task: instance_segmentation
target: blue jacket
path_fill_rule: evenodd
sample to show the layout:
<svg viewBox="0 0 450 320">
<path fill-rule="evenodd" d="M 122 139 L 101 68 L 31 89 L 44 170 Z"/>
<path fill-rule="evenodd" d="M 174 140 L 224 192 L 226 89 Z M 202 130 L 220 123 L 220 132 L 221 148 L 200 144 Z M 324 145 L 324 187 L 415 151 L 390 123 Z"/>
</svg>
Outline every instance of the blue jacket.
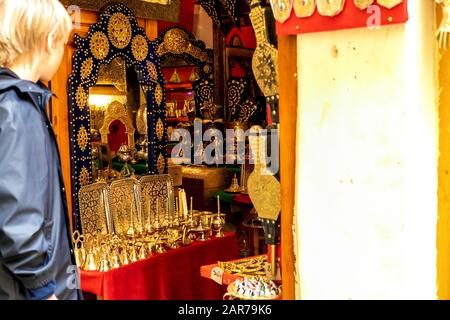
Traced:
<svg viewBox="0 0 450 320">
<path fill-rule="evenodd" d="M 51 98 L 51 92 L 36 83 L 19 79 L 17 75 L 8 69 L 0 68 L 0 299 L 44 299 L 54 292 L 59 299 L 77 299 L 80 293 L 76 289 L 78 281 L 75 272 L 66 198 L 58 149 L 55 136 L 44 107 Z"/>
</svg>

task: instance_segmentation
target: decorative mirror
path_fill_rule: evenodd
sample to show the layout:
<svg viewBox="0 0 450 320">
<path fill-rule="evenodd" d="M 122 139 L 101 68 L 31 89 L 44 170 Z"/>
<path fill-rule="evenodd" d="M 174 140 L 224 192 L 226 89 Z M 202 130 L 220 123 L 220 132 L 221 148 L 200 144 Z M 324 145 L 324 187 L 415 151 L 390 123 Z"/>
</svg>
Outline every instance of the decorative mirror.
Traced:
<svg viewBox="0 0 450 320">
<path fill-rule="evenodd" d="M 166 83 L 165 87 L 167 106 L 167 113 L 170 123 L 187 121 L 186 118 L 192 118 L 201 115 L 201 109 L 208 103 L 212 103 L 214 99 L 213 62 L 213 50 L 206 48 L 204 42 L 196 39 L 190 32 L 178 26 L 172 26 L 160 33 L 158 38 L 159 44 L 157 48 L 157 53 L 160 58 L 161 69 Z"/>
<path fill-rule="evenodd" d="M 78 193 L 81 187 L 105 178 L 119 177 L 120 166 L 127 167 L 128 161 L 137 169 L 130 172 L 138 174 L 162 174 L 167 172 L 166 147 L 167 142 L 166 133 L 165 82 L 159 64 L 159 57 L 156 51 L 159 46 L 158 40 L 153 42 L 148 39 L 143 28 L 139 27 L 133 14 L 123 3 L 112 3 L 104 8 L 100 14 L 99 21 L 91 26 L 85 39 L 75 34 L 75 44 L 76 50 L 73 56 L 73 69 L 68 81 L 68 92 L 70 129 L 72 190 L 73 203 L 78 204 Z M 101 174 L 93 175 L 98 166 L 94 165 L 95 155 L 99 156 L 98 144 L 108 145 L 102 149 L 110 153 L 113 174 L 108 176 Z M 74 222 L 77 229 L 81 230 L 78 207 L 74 205 Z"/>
</svg>

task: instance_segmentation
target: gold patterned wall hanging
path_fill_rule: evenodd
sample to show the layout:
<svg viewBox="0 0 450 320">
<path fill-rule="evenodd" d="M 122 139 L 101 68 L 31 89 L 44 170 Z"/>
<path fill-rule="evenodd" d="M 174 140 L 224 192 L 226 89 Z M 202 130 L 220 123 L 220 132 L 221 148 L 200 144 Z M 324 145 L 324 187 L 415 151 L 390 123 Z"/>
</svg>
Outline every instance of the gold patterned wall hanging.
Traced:
<svg viewBox="0 0 450 320">
<path fill-rule="evenodd" d="M 316 0 L 294 0 L 293 5 L 296 16 L 300 18 L 303 18 L 312 16 L 315 10 L 316 6 Z"/>
<path fill-rule="evenodd" d="M 345 0 L 317 0 L 317 6 L 319 14 L 323 16 L 335 16 L 342 12 L 344 8 Z"/>
<path fill-rule="evenodd" d="M 389 9 L 391 9 L 395 7 L 403 2 L 403 0 L 377 0 L 377 2 L 379 5 Z"/>
<path fill-rule="evenodd" d="M 146 40 L 142 35 L 138 35 L 133 38 L 132 45 L 132 53 L 136 60 L 141 61 L 142 61 L 147 57 L 148 51 L 148 45 Z"/>
<path fill-rule="evenodd" d="M 88 144 L 88 135 L 85 127 L 83 126 L 82 126 L 79 131 L 77 136 L 77 140 L 79 148 L 83 151 L 85 150 Z"/>
<path fill-rule="evenodd" d="M 88 100 L 88 96 L 86 92 L 83 88 L 82 86 L 79 86 L 76 92 L 76 103 L 79 109 L 82 110 L 86 107 Z"/>
<path fill-rule="evenodd" d="M 107 36 L 102 32 L 99 31 L 95 32 L 91 38 L 90 43 L 90 49 L 94 57 L 98 59 L 98 60 L 102 60 L 108 55 L 109 51 L 109 42 Z"/>
<path fill-rule="evenodd" d="M 278 70 L 278 50 L 269 42 L 264 10 L 259 0 L 253 0 L 251 3 L 251 11 L 249 15 L 256 35 L 257 46 L 252 59 L 252 67 L 254 75 L 258 85 L 265 96 L 268 97 L 274 96 L 278 94 L 279 85 Z"/>
<path fill-rule="evenodd" d="M 233 21 L 236 26 L 239 26 L 239 18 L 237 14 L 237 0 L 219 0 L 223 8 L 224 8 L 228 15 Z"/>
<path fill-rule="evenodd" d="M 81 185 L 81 186 L 85 186 L 89 184 L 90 182 L 89 172 L 88 171 L 86 167 L 82 167 L 80 174 L 79 180 Z"/>
<path fill-rule="evenodd" d="M 84 234 L 106 234 L 113 231 L 111 221 L 109 210 L 108 189 L 108 185 L 104 181 L 81 187 L 79 193 L 79 206 L 82 229 Z"/>
<path fill-rule="evenodd" d="M 108 31 L 109 37 L 113 45 L 117 48 L 122 49 L 126 47 L 129 43 L 131 39 L 131 25 L 129 20 L 127 16 L 122 13 L 114 13 L 110 19 L 108 25 Z"/>
<path fill-rule="evenodd" d="M 373 4 L 374 0 L 354 0 L 354 5 L 358 8 L 362 10 L 364 10 L 368 8 L 369 6 Z"/>
<path fill-rule="evenodd" d="M 293 0 L 270 0 L 270 2 L 272 9 L 273 14 L 276 20 L 282 23 L 286 21 L 290 16 L 293 5 Z M 259 5 L 261 1 L 252 1 L 251 3 L 251 7 L 252 9 L 254 5 Z"/>
<path fill-rule="evenodd" d="M 164 125 L 161 119 L 162 118 L 159 118 L 156 125 L 156 135 L 159 141 L 163 139 L 164 131 Z"/>
<path fill-rule="evenodd" d="M 246 81 L 243 79 L 232 79 L 228 81 L 227 86 L 228 89 L 227 94 L 227 104 L 228 112 L 227 112 L 231 119 L 235 116 L 238 106 L 242 100 L 246 87 Z"/>
<path fill-rule="evenodd" d="M 91 74 L 93 66 L 93 62 L 92 58 L 89 58 L 84 61 L 83 62 L 81 68 L 81 75 L 82 79 L 84 79 L 88 78 Z"/>
</svg>

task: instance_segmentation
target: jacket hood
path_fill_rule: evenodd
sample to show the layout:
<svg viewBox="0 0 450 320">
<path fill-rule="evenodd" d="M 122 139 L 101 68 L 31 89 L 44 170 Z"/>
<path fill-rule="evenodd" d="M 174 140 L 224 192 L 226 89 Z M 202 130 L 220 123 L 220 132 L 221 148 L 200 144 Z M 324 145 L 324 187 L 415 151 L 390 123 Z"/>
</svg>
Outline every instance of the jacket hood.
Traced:
<svg viewBox="0 0 450 320">
<path fill-rule="evenodd" d="M 30 93 L 51 94 L 51 92 L 41 83 L 35 83 L 31 81 L 27 80 L 20 79 L 14 72 L 9 69 L 5 68 L 0 68 L 0 91 L 5 91 L 11 89 L 16 89 L 22 92 L 26 93 Z"/>
</svg>

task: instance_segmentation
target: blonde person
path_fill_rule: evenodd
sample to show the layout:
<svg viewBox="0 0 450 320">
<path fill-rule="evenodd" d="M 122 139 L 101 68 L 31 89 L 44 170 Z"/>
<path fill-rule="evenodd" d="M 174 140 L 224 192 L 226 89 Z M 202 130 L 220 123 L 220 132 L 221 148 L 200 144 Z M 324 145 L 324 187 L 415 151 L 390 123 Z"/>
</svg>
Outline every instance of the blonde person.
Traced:
<svg viewBox="0 0 450 320">
<path fill-rule="evenodd" d="M 71 19 L 58 0 L 0 0 L 0 299 L 32 299 L 36 300 L 73 299 L 80 298 L 74 278 L 73 258 L 68 221 L 68 214 L 58 149 L 53 131 L 45 110 L 52 95 L 40 82 L 51 80 L 61 62 L 65 45 L 71 31 Z"/>
</svg>

